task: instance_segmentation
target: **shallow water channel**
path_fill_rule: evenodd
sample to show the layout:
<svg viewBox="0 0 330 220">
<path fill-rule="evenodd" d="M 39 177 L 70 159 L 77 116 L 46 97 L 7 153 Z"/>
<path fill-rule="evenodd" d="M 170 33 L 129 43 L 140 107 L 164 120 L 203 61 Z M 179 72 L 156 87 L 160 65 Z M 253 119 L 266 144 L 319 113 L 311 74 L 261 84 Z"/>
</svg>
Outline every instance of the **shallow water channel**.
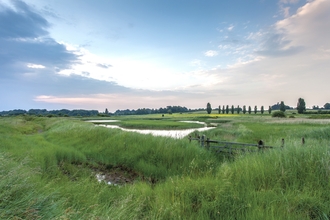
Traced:
<svg viewBox="0 0 330 220">
<path fill-rule="evenodd" d="M 167 137 L 178 138 L 178 139 L 183 138 L 191 133 L 195 131 L 204 131 L 209 130 L 215 128 L 213 127 L 206 127 L 205 123 L 204 122 L 194 121 L 183 121 L 181 122 L 204 124 L 205 126 L 205 127 L 201 128 L 186 129 L 180 130 L 157 130 L 137 129 L 129 129 L 123 128 L 117 125 L 105 125 L 99 124 L 96 126 L 101 126 L 109 128 L 118 129 L 129 132 L 135 132 L 143 134 L 151 134 L 155 136 L 163 136 Z M 116 122 L 119 120 L 89 120 L 88 122 L 97 123 Z"/>
</svg>

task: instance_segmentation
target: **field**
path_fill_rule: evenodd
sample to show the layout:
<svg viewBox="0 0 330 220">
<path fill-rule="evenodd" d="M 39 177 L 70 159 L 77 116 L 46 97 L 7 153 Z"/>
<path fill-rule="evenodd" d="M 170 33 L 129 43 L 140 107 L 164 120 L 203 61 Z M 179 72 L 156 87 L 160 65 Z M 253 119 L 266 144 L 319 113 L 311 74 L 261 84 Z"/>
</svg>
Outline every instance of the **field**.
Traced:
<svg viewBox="0 0 330 220">
<path fill-rule="evenodd" d="M 187 114 L 124 116 L 104 118 L 121 120 L 115 123 L 130 128 L 153 129 L 184 129 L 188 126 L 181 121 L 201 121 L 216 128 L 195 135 L 203 135 L 215 140 L 255 143 L 260 139 L 274 148 L 260 153 L 238 154 L 234 157 L 218 154 L 201 147 L 197 141 L 189 142 L 188 138 L 176 139 L 165 137 L 157 137 L 96 126 L 83 120 L 102 118 L 52 118 L 28 116 L 0 117 L 0 219 L 300 219 L 330 219 L 330 121 L 324 116 L 320 119 L 310 119 L 311 115 L 294 115 L 295 117 L 281 119 L 259 114 L 253 115 Z M 285 139 L 285 146 L 281 148 L 281 138 Z M 306 144 L 300 142 L 303 136 Z"/>
</svg>

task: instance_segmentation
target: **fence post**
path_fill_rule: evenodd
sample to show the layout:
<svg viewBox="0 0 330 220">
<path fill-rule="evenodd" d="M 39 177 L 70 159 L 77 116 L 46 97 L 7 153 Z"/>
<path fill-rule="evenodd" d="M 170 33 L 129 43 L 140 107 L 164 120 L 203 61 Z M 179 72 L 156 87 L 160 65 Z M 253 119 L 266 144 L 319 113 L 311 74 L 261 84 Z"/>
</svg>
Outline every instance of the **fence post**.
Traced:
<svg viewBox="0 0 330 220">
<path fill-rule="evenodd" d="M 303 136 L 302 138 L 302 145 L 306 144 L 305 143 L 305 140 Z"/>
<path fill-rule="evenodd" d="M 191 134 L 189 137 L 189 143 L 191 143 Z"/>
<path fill-rule="evenodd" d="M 206 140 L 207 149 L 209 149 L 210 145 L 209 139 L 210 140 L 208 137 Z"/>
<path fill-rule="evenodd" d="M 259 151 L 264 147 L 264 143 L 261 139 L 260 141 L 259 139 L 258 144 Z"/>
<path fill-rule="evenodd" d="M 202 135 L 201 140 L 201 147 L 204 147 L 205 135 Z"/>
<path fill-rule="evenodd" d="M 281 146 L 283 149 L 284 146 L 284 142 L 285 144 L 284 138 L 282 138 L 282 142 Z"/>
</svg>

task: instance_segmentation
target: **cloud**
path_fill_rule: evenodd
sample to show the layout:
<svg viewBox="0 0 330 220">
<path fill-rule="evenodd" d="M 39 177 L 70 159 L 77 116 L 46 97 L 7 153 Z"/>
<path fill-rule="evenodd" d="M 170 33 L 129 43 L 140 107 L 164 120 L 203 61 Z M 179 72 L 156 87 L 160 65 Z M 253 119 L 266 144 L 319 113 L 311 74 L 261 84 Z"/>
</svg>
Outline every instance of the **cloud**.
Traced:
<svg viewBox="0 0 330 220">
<path fill-rule="evenodd" d="M 265 34 L 263 38 L 262 42 L 260 46 L 260 50 L 255 51 L 258 55 L 269 56 L 287 56 L 292 55 L 299 52 L 303 49 L 303 45 L 296 46 L 290 45 L 292 41 L 288 39 L 287 38 L 287 33 L 283 33 L 281 29 L 279 29 L 275 28 L 274 30 Z"/>
<path fill-rule="evenodd" d="M 330 0 L 314 0 L 307 3 L 293 14 L 277 22 L 266 30 L 261 29 L 242 37 L 243 32 L 238 34 L 238 27 L 229 29 L 224 26 L 223 30 L 228 37 L 218 41 L 219 47 L 215 50 L 206 51 L 203 55 L 211 57 L 217 55 L 217 59 L 207 59 L 214 61 L 217 68 L 205 69 L 206 64 L 199 58 L 190 63 L 198 70 L 187 72 L 181 72 L 169 67 L 153 64 L 148 60 L 125 57 L 101 57 L 79 46 L 57 41 L 51 37 L 47 30 L 51 25 L 33 9 L 20 1 L 13 1 L 12 7 L 0 6 L 0 66 L 0 88 L 6 95 L 0 97 L 0 101 L 2 108 L 43 108 L 82 108 L 103 110 L 107 107 L 113 111 L 117 109 L 152 107 L 157 108 L 169 105 L 179 105 L 191 108 L 205 106 L 205 97 L 214 106 L 218 104 L 250 105 L 267 106 L 282 100 L 287 104 L 294 106 L 299 97 L 305 98 L 306 102 L 321 105 L 328 101 L 324 91 L 329 82 L 330 34 Z M 228 57 L 232 60 L 227 66 L 219 62 Z M 11 25 L 23 28 L 10 27 L 5 21 L 11 21 Z M 287 0 L 282 3 L 290 4 L 295 2 Z"/>
<path fill-rule="evenodd" d="M 0 43 L 2 52 L 0 54 L 0 64 L 2 67 L 0 74 L 7 77 L 12 77 L 25 71 L 31 71 L 31 69 L 38 69 L 42 66 L 51 71 L 57 71 L 68 67 L 77 61 L 78 56 L 70 51 L 67 50 L 64 45 L 57 42 L 49 36 L 47 29 L 51 26 L 48 22 L 24 2 L 17 0 L 13 0 L 11 7 L 2 6 L 0 12 Z M 32 65 L 37 63 L 38 66 Z"/>
<path fill-rule="evenodd" d="M 279 5 L 280 13 L 281 14 L 286 18 L 290 16 L 290 9 L 291 9 L 289 5 L 294 5 L 298 3 L 300 1 L 298 0 L 280 0 L 278 4 Z"/>
<path fill-rule="evenodd" d="M 234 25 L 230 25 L 227 29 L 228 31 L 232 31 L 234 29 Z"/>
<path fill-rule="evenodd" d="M 113 66 L 110 64 L 103 64 L 99 63 L 97 64 L 96 65 L 96 66 L 107 69 Z"/>
<path fill-rule="evenodd" d="M 234 45 L 222 43 L 219 47 L 225 53 L 232 54 L 234 48 L 243 51 L 247 58 L 245 61 L 244 56 L 240 56 L 234 65 L 230 65 L 226 68 L 220 68 L 204 71 L 205 78 L 212 77 L 213 84 L 207 88 L 215 94 L 221 88 L 221 102 L 235 104 L 236 100 L 244 100 L 248 103 L 254 103 L 258 105 L 277 102 L 282 99 L 291 106 L 295 106 L 299 97 L 303 97 L 308 103 L 321 105 L 326 102 L 328 98 L 324 93 L 323 89 L 328 87 L 328 82 L 330 82 L 330 65 L 329 61 L 330 55 L 330 12 L 330 1 L 324 0 L 315 0 L 309 2 L 299 9 L 296 13 L 289 17 L 278 21 L 267 30 L 260 30 L 255 33 L 250 33 L 246 38 L 253 42 L 254 51 L 246 44 L 247 48 L 234 47 Z M 201 86 L 194 87 L 196 92 L 205 91 Z M 242 103 L 236 103 L 242 105 Z"/>
<path fill-rule="evenodd" d="M 2 109 L 24 108 L 28 109 L 32 106 L 36 108 L 51 108 L 51 106 L 58 107 L 44 102 L 36 102 L 32 99 L 43 94 L 47 96 L 59 96 L 80 94 L 103 93 L 111 93 L 115 92 L 124 93 L 131 91 L 130 89 L 120 86 L 113 82 L 107 82 L 89 78 L 92 74 L 87 70 L 81 71 L 81 76 L 77 75 L 64 76 L 57 73 L 65 70 L 70 71 L 73 65 L 81 61 L 80 57 L 83 55 L 74 47 L 69 48 L 67 44 L 58 42 L 51 37 L 47 30 L 51 26 L 45 19 L 24 2 L 16 0 L 9 2 L 9 5 L 0 5 L 0 12 L 0 85 L 1 91 L 7 94 L 0 97 L 0 101 Z M 103 67 L 110 67 L 111 65 L 102 62 Z M 63 105 L 59 107 L 66 107 L 71 105 Z"/>
<path fill-rule="evenodd" d="M 207 51 L 203 54 L 208 57 L 213 57 L 218 55 L 218 52 L 213 50 L 208 50 L 210 51 Z"/>
<path fill-rule="evenodd" d="M 44 69 L 45 67 L 46 66 L 36 64 L 28 63 L 27 66 L 28 68 L 39 69 Z"/>
<path fill-rule="evenodd" d="M 190 64 L 191 66 L 195 66 L 200 67 L 202 65 L 202 61 L 197 59 L 195 59 L 191 61 Z"/>
<path fill-rule="evenodd" d="M 306 4 L 297 10 L 296 14 L 276 22 L 268 31 L 263 33 L 259 39 L 263 39 L 260 46 L 256 51 L 257 55 L 272 56 L 284 56 L 293 55 L 298 53 L 311 55 L 310 52 L 318 53 L 315 49 L 319 51 L 323 49 L 327 49 L 329 46 L 329 31 L 325 31 L 330 29 L 330 23 L 325 21 L 330 21 L 330 13 L 328 13 L 330 6 L 330 1 L 322 0 L 315 0 Z"/>
<path fill-rule="evenodd" d="M 295 4 L 299 2 L 299 0 L 280 0 L 280 3 L 289 4 Z"/>
<path fill-rule="evenodd" d="M 206 105 L 205 100 L 205 93 L 187 93 L 184 91 L 168 91 L 154 92 L 150 95 L 150 91 L 144 90 L 136 90 L 129 93 L 100 93 L 80 95 L 68 95 L 58 96 L 40 95 L 33 98 L 38 103 L 45 103 L 50 105 L 63 106 L 69 107 L 71 109 L 86 108 L 86 106 L 93 106 L 93 109 L 97 109 L 103 112 L 105 108 L 112 112 L 116 111 L 118 109 L 125 109 L 152 108 L 156 108 L 165 107 L 169 105 L 188 106 L 192 108 L 198 108 L 202 106 Z M 214 95 L 210 95 L 211 98 Z"/>
<path fill-rule="evenodd" d="M 25 3 L 21 1 L 17 0 L 12 0 L 11 2 L 16 10 L 2 6 L 0 13 L 0 38 L 11 39 L 20 38 L 18 39 L 25 38 L 37 38 L 40 36 L 47 35 L 48 33 L 47 29 L 50 25 L 47 20 L 46 20 L 35 12 Z"/>
<path fill-rule="evenodd" d="M 166 66 L 157 65 L 147 60 L 132 59 L 131 57 L 115 57 L 111 58 L 99 56 L 90 52 L 87 49 L 72 45 L 66 44 L 67 49 L 72 51 L 79 56 L 79 61 L 67 68 L 57 72 L 59 75 L 68 76 L 72 76 L 76 75 L 86 77 L 92 79 L 113 82 L 121 86 L 136 89 L 147 89 L 152 91 L 169 90 L 175 90 L 188 85 L 196 83 L 202 83 L 208 81 L 208 79 L 204 79 L 193 73 L 185 72 L 180 72 L 170 66 Z M 191 65 L 200 68 L 202 64 L 202 61 L 195 60 Z M 207 54 L 215 56 L 216 51 L 212 52 L 212 51 Z M 106 64 L 108 68 L 104 68 L 105 64 Z M 86 72 L 90 73 L 88 75 L 84 74 Z"/>
</svg>

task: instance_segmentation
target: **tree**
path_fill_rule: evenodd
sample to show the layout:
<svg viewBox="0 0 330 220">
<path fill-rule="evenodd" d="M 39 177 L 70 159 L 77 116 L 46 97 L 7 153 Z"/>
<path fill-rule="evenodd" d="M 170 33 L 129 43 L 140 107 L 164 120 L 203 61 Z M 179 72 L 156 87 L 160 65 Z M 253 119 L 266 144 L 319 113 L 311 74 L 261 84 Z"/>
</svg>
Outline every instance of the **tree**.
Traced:
<svg viewBox="0 0 330 220">
<path fill-rule="evenodd" d="M 286 116 L 284 112 L 282 111 L 275 111 L 274 113 L 273 111 L 272 117 L 276 117 L 285 118 Z"/>
<path fill-rule="evenodd" d="M 282 104 L 282 108 L 285 109 L 285 110 L 288 109 L 294 109 L 292 107 L 285 105 L 283 101 L 280 103 L 279 101 L 278 103 L 271 106 L 271 109 L 274 110 L 281 110 L 281 106 Z M 284 104 L 284 108 L 283 107 Z"/>
<path fill-rule="evenodd" d="M 222 110 L 222 114 L 226 113 L 225 112 L 225 106 L 223 104 Z"/>
<path fill-rule="evenodd" d="M 330 103 L 326 103 L 324 106 L 324 109 L 330 109 Z"/>
<path fill-rule="evenodd" d="M 226 114 L 230 113 L 229 112 L 229 107 L 230 106 L 226 105 Z"/>
<path fill-rule="evenodd" d="M 208 114 L 210 114 L 212 111 L 211 104 L 209 103 L 207 103 L 207 108 L 206 109 Z"/>
<path fill-rule="evenodd" d="M 254 112 L 256 115 L 257 111 L 257 106 L 255 106 L 254 108 Z"/>
<path fill-rule="evenodd" d="M 218 113 L 219 115 L 221 112 L 221 106 L 219 104 Z"/>
<path fill-rule="evenodd" d="M 251 106 L 249 106 L 248 109 L 248 113 L 251 114 Z"/>
<path fill-rule="evenodd" d="M 305 102 L 303 98 L 299 98 L 298 101 L 297 106 L 297 110 L 299 114 L 301 114 L 305 112 L 306 110 L 306 106 Z"/>
<path fill-rule="evenodd" d="M 107 107 L 105 110 L 105 114 L 108 115 L 109 113 Z"/>
<path fill-rule="evenodd" d="M 239 114 L 241 109 L 240 108 L 239 104 L 237 107 L 237 113 Z"/>
<path fill-rule="evenodd" d="M 260 111 L 262 115 L 264 112 L 264 106 L 261 106 L 261 111 Z"/>
<path fill-rule="evenodd" d="M 270 105 L 268 110 L 269 114 L 271 114 L 272 110 L 271 106 Z"/>
<path fill-rule="evenodd" d="M 232 105 L 231 108 L 231 113 L 234 114 L 234 105 Z"/>
<path fill-rule="evenodd" d="M 243 114 L 246 114 L 246 106 L 244 104 L 243 109 Z"/>
<path fill-rule="evenodd" d="M 285 106 L 284 101 L 281 101 L 280 106 L 280 111 L 285 112 L 286 111 L 286 107 Z"/>
</svg>

